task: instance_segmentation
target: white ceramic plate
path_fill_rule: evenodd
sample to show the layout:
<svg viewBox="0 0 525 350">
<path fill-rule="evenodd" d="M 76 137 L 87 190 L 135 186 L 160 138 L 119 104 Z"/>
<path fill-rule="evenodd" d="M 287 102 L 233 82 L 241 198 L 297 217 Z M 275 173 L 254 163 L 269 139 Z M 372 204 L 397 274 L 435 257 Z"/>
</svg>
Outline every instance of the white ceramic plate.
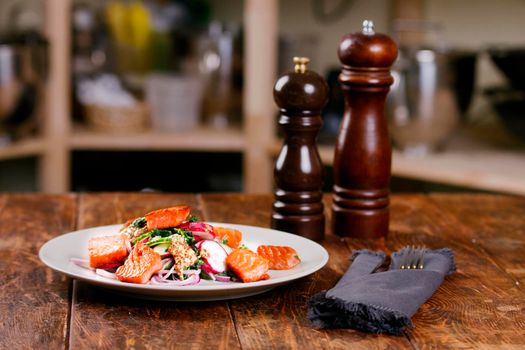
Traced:
<svg viewBox="0 0 525 350">
<path fill-rule="evenodd" d="M 275 287 L 309 275 L 321 269 L 328 262 L 328 253 L 321 245 L 300 236 L 271 229 L 252 226 L 210 222 L 211 225 L 227 227 L 239 230 L 243 233 L 242 242 L 255 252 L 258 245 L 278 245 L 289 246 L 295 249 L 301 259 L 301 263 L 292 269 L 288 270 L 270 270 L 270 279 L 262 281 L 247 283 L 225 283 L 201 280 L 199 284 L 191 286 L 171 286 L 130 284 L 102 277 L 89 270 L 76 265 L 70 262 L 71 258 L 88 259 L 87 243 L 90 237 L 116 234 L 121 225 L 102 226 L 71 232 L 57 237 L 49 241 L 42 246 L 39 253 L 39 257 L 46 265 L 55 270 L 82 281 L 118 292 L 141 298 L 187 301 L 216 300 L 233 299 L 258 294 L 269 290 Z"/>
</svg>

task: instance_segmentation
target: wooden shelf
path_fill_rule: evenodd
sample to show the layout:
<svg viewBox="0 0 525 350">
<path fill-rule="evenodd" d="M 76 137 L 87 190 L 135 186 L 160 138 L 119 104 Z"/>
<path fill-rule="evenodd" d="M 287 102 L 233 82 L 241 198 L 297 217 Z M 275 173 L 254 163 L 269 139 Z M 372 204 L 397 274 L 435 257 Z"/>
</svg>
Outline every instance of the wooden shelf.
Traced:
<svg viewBox="0 0 525 350">
<path fill-rule="evenodd" d="M 265 150 L 267 145 L 274 142 L 274 125 L 272 116 L 275 112 L 272 94 L 277 69 L 278 17 L 278 0 L 245 0 L 243 4 L 245 57 L 243 70 L 245 78 L 243 92 L 243 129 L 218 130 L 203 128 L 181 133 L 168 133 L 149 131 L 132 135 L 105 134 L 72 126 L 70 99 L 71 93 L 70 61 L 71 49 L 71 12 L 72 0 L 53 0 L 45 3 L 45 32 L 50 45 L 50 74 L 47 84 L 44 110 L 43 141 L 41 145 L 22 145 L 4 150 L 0 150 L 0 158 L 37 154 L 41 155 L 39 182 L 41 191 L 51 193 L 64 193 L 70 190 L 70 181 L 71 150 L 92 150 L 109 151 L 116 150 L 238 152 L 243 153 L 243 188 L 245 192 L 269 192 L 271 188 L 272 171 L 273 165 Z"/>
<path fill-rule="evenodd" d="M 33 138 L 21 140 L 5 146 L 0 146 L 0 160 L 6 160 L 10 159 L 28 157 L 35 156 L 39 156 L 43 154 L 45 149 L 45 143 L 43 139 L 39 137 Z"/>
<path fill-rule="evenodd" d="M 484 150 L 464 152 L 460 150 L 451 150 L 445 153 L 432 155 L 421 158 L 412 158 L 404 156 L 398 152 L 394 153 L 392 172 L 398 176 L 468 187 L 478 189 L 525 195 L 525 153 L 502 151 L 484 151 Z"/>
<path fill-rule="evenodd" d="M 175 132 L 171 133 L 152 130 L 134 134 L 125 134 L 103 133 L 76 126 L 69 140 L 70 148 L 76 150 L 129 150 L 162 151 L 197 151 L 220 152 L 240 152 L 244 151 L 246 143 L 245 137 L 241 129 L 227 129 L 221 130 L 203 127 L 183 132 Z"/>
<path fill-rule="evenodd" d="M 401 177 L 466 187 L 476 189 L 501 192 L 520 195 L 525 195 L 525 146 L 515 144 L 511 147 L 496 147 L 480 139 L 474 138 L 470 134 L 462 133 L 452 140 L 443 152 L 435 153 L 420 157 L 410 157 L 397 150 L 393 151 L 392 174 Z M 329 165 L 333 164 L 334 147 L 324 145 L 319 147 L 320 154 L 324 164 Z"/>
</svg>

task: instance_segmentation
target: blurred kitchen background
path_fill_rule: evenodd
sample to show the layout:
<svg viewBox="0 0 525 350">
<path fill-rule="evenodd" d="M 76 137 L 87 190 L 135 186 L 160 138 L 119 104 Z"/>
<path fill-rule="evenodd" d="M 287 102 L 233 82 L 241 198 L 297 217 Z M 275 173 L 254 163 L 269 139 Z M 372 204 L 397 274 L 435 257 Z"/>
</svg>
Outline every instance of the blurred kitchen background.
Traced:
<svg viewBox="0 0 525 350">
<path fill-rule="evenodd" d="M 360 30 L 362 19 L 374 20 L 376 31 L 390 33 L 400 44 L 400 57 L 393 68 L 394 82 L 386 107 L 394 150 L 392 191 L 488 191 L 525 195 L 525 0 L 227 0 L 46 0 L 1 0 L 0 5 L 0 191 L 128 191 L 151 190 L 188 192 L 219 191 L 271 192 L 274 161 L 280 146 L 276 112 L 271 93 L 276 76 L 292 68 L 292 56 L 308 56 L 311 60 L 310 68 L 326 76 L 331 89 L 331 99 L 323 114 L 324 126 L 319 136 L 320 152 L 327 169 L 326 190 L 330 192 L 333 145 L 342 113 L 342 101 L 337 82 L 339 67 L 336 51 L 342 34 Z"/>
</svg>

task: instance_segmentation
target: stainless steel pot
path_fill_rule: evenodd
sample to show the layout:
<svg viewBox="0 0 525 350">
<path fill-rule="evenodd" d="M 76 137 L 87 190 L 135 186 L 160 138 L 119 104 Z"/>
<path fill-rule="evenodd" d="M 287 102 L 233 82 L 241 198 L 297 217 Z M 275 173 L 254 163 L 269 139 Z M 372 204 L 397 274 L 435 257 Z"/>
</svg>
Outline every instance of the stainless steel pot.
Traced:
<svg viewBox="0 0 525 350">
<path fill-rule="evenodd" d="M 472 97 L 475 81 L 476 52 L 450 49 L 444 39 L 442 26 L 437 23 L 425 21 L 401 20 L 394 24 L 394 34 L 400 43 L 399 56 L 392 70 L 394 83 L 388 96 L 386 110 L 392 139 L 395 145 L 407 154 L 422 155 L 442 148 L 449 137 L 464 119 Z"/>
<path fill-rule="evenodd" d="M 452 72 L 446 55 L 434 50 L 424 49 L 400 50 L 400 58 L 393 68 L 394 83 L 391 88 L 387 101 L 387 114 L 389 121 L 390 131 L 394 144 L 404 152 L 412 154 L 425 154 L 440 148 L 459 123 L 460 115 L 458 103 L 453 88 L 453 81 Z"/>
<path fill-rule="evenodd" d="M 10 132 L 33 117 L 35 112 L 47 73 L 47 44 L 44 39 L 34 33 L 25 33 L 23 34 L 11 35 L 0 39 L 0 129 Z"/>
</svg>

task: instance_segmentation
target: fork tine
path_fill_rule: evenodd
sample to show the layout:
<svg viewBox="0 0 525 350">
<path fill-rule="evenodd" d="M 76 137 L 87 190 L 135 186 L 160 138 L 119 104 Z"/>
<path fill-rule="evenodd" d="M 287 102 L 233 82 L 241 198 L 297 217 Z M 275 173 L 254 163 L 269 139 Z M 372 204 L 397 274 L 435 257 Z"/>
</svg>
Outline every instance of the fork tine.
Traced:
<svg viewBox="0 0 525 350">
<path fill-rule="evenodd" d="M 404 265 L 405 269 L 410 269 L 410 261 L 412 253 L 412 246 L 408 246 L 407 249 L 405 259 Z"/>
<path fill-rule="evenodd" d="M 399 266 L 397 267 L 400 269 L 424 269 L 424 258 L 426 247 L 422 245 L 411 245 L 409 246 L 407 245 L 400 250 Z"/>
<path fill-rule="evenodd" d="M 410 246 L 405 246 L 402 250 L 402 256 L 400 260 L 400 265 L 401 269 L 406 269 L 408 264 L 408 261 L 411 249 Z"/>
<path fill-rule="evenodd" d="M 417 264 L 419 269 L 423 269 L 424 267 L 424 262 L 425 248 L 426 247 L 422 246 L 420 248 L 420 255 Z"/>
<path fill-rule="evenodd" d="M 415 247 L 414 245 L 414 253 L 413 258 L 411 262 L 412 262 L 412 268 L 414 269 L 418 269 L 419 264 L 419 259 L 421 254 L 421 250 L 420 246 Z"/>
<path fill-rule="evenodd" d="M 412 247 L 407 245 L 408 246 L 403 247 L 401 251 L 400 268 L 403 269 L 409 269 L 410 267 L 410 258 L 412 251 Z"/>
<path fill-rule="evenodd" d="M 418 249 L 417 247 L 413 245 L 412 248 L 412 252 L 409 263 L 411 269 L 417 269 L 416 262 L 418 255 Z"/>
<path fill-rule="evenodd" d="M 405 255 L 406 246 L 399 250 L 399 264 L 398 268 L 400 269 L 404 269 L 404 265 Z"/>
</svg>

